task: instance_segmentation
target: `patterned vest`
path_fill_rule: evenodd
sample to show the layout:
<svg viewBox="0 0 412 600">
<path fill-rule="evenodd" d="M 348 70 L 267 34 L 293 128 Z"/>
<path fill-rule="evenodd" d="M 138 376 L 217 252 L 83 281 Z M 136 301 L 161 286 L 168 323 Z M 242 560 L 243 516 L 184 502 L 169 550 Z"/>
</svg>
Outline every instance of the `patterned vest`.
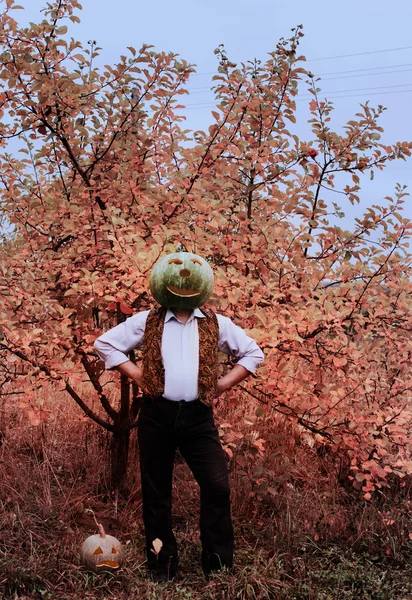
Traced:
<svg viewBox="0 0 412 600">
<path fill-rule="evenodd" d="M 162 337 L 165 317 L 167 309 L 163 307 L 159 307 L 150 311 L 147 319 L 143 343 L 143 375 L 142 390 L 145 395 L 151 398 L 156 398 L 164 394 L 165 375 L 161 352 Z M 209 309 L 201 308 L 202 312 L 206 318 L 197 318 L 199 337 L 199 367 L 198 382 L 199 398 L 205 405 L 211 405 L 216 395 L 216 388 L 218 368 L 218 350 L 219 326 L 215 313 Z"/>
</svg>

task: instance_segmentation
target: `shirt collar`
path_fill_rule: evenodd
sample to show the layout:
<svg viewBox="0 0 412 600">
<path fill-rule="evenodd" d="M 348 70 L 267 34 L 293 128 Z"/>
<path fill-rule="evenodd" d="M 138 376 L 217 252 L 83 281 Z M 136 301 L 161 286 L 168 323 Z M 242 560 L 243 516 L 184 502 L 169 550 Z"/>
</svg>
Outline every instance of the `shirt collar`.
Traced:
<svg viewBox="0 0 412 600">
<path fill-rule="evenodd" d="M 195 308 L 190 316 L 188 320 L 188 322 L 192 320 L 196 317 L 197 318 L 206 318 L 206 315 L 203 314 L 199 308 Z M 166 313 L 165 319 L 165 323 L 169 321 L 170 319 L 174 318 L 176 319 L 174 312 L 170 309 L 168 309 Z"/>
</svg>

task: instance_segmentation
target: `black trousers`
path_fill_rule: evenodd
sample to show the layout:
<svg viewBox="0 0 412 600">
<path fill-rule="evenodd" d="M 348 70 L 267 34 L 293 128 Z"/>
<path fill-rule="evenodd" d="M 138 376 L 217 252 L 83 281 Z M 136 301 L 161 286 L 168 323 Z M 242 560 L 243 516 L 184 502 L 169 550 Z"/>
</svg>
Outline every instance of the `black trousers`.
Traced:
<svg viewBox="0 0 412 600">
<path fill-rule="evenodd" d="M 213 408 L 206 406 L 197 400 L 192 402 L 178 401 L 171 401 L 161 398 L 153 400 L 145 398 L 140 412 L 138 430 L 143 503 L 143 517 L 145 529 L 147 560 L 149 569 L 160 569 L 174 573 L 177 567 L 178 555 L 176 540 L 172 530 L 172 478 L 175 454 L 177 447 L 186 461 L 200 487 L 201 502 L 200 513 L 200 529 L 202 548 L 202 566 L 205 573 L 227 566 L 231 568 L 233 561 L 233 531 L 230 510 L 230 494 L 226 456 L 221 445 L 213 416 Z M 164 543 L 158 557 L 151 551 L 153 541 L 158 538 Z"/>
</svg>

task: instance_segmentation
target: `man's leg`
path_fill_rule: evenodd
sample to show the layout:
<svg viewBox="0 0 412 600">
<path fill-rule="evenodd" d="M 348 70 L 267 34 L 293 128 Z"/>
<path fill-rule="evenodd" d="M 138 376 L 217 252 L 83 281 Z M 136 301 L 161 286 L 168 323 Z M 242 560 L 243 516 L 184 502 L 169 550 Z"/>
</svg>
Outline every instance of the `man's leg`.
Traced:
<svg viewBox="0 0 412 600">
<path fill-rule="evenodd" d="M 172 529 L 172 518 L 171 514 L 172 498 L 172 479 L 174 459 L 176 447 L 173 438 L 173 423 L 170 428 L 170 420 L 160 404 L 155 401 L 145 400 L 139 416 L 138 434 L 142 488 L 143 510 L 143 518 L 145 527 L 147 560 L 148 568 L 168 578 L 174 576 L 177 568 L 178 554 L 176 541 Z M 163 545 L 158 555 L 152 552 L 154 539 L 160 539 Z"/>
<path fill-rule="evenodd" d="M 179 437 L 179 448 L 200 487 L 201 498 L 200 527 L 202 546 L 202 566 L 205 573 L 225 567 L 232 567 L 233 561 L 233 530 L 230 511 L 230 492 L 226 457 L 220 442 L 219 435 L 213 419 L 213 409 L 196 402 L 196 405 L 188 406 L 185 415 L 184 426 Z"/>
</svg>

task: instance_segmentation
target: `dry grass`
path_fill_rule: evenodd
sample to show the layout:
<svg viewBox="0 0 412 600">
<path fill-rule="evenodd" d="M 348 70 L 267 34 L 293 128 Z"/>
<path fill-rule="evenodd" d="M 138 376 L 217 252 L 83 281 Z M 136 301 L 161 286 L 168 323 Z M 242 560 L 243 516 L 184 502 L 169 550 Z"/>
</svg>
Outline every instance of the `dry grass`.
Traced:
<svg viewBox="0 0 412 600">
<path fill-rule="evenodd" d="M 199 508 L 198 490 L 185 464 L 177 460 L 174 484 L 174 521 L 181 552 L 181 574 L 174 582 L 162 585 L 152 583 L 145 578 L 140 491 L 134 437 L 132 443 L 129 477 L 130 494 L 125 498 L 117 498 L 107 490 L 106 458 L 109 440 L 106 433 L 85 421 L 69 398 L 43 391 L 38 400 L 51 418 L 39 425 L 31 426 L 23 408 L 9 401 L 3 410 L 1 421 L 5 429 L 0 454 L 0 598 L 103 600 L 111 598 L 119 600 L 196 598 L 201 599 L 338 599 L 405 600 L 412 597 L 411 554 L 412 513 L 408 498 L 408 483 L 371 503 L 365 503 L 349 485 L 345 486 L 340 463 L 330 453 L 309 446 L 299 432 L 270 415 L 255 417 L 255 405 L 222 403 L 216 411 L 225 442 L 232 453 L 230 461 L 233 512 L 236 536 L 236 570 L 234 574 L 224 572 L 206 581 L 200 569 L 200 545 L 197 525 Z M 95 531 L 93 514 L 103 523 L 108 532 L 119 537 L 126 546 L 126 564 L 117 575 L 91 575 L 79 563 L 78 553 L 82 540 Z M 264 455 L 259 449 L 259 437 L 267 439 L 270 432 Z M 239 424 L 235 431 L 230 426 L 231 422 Z"/>
</svg>

